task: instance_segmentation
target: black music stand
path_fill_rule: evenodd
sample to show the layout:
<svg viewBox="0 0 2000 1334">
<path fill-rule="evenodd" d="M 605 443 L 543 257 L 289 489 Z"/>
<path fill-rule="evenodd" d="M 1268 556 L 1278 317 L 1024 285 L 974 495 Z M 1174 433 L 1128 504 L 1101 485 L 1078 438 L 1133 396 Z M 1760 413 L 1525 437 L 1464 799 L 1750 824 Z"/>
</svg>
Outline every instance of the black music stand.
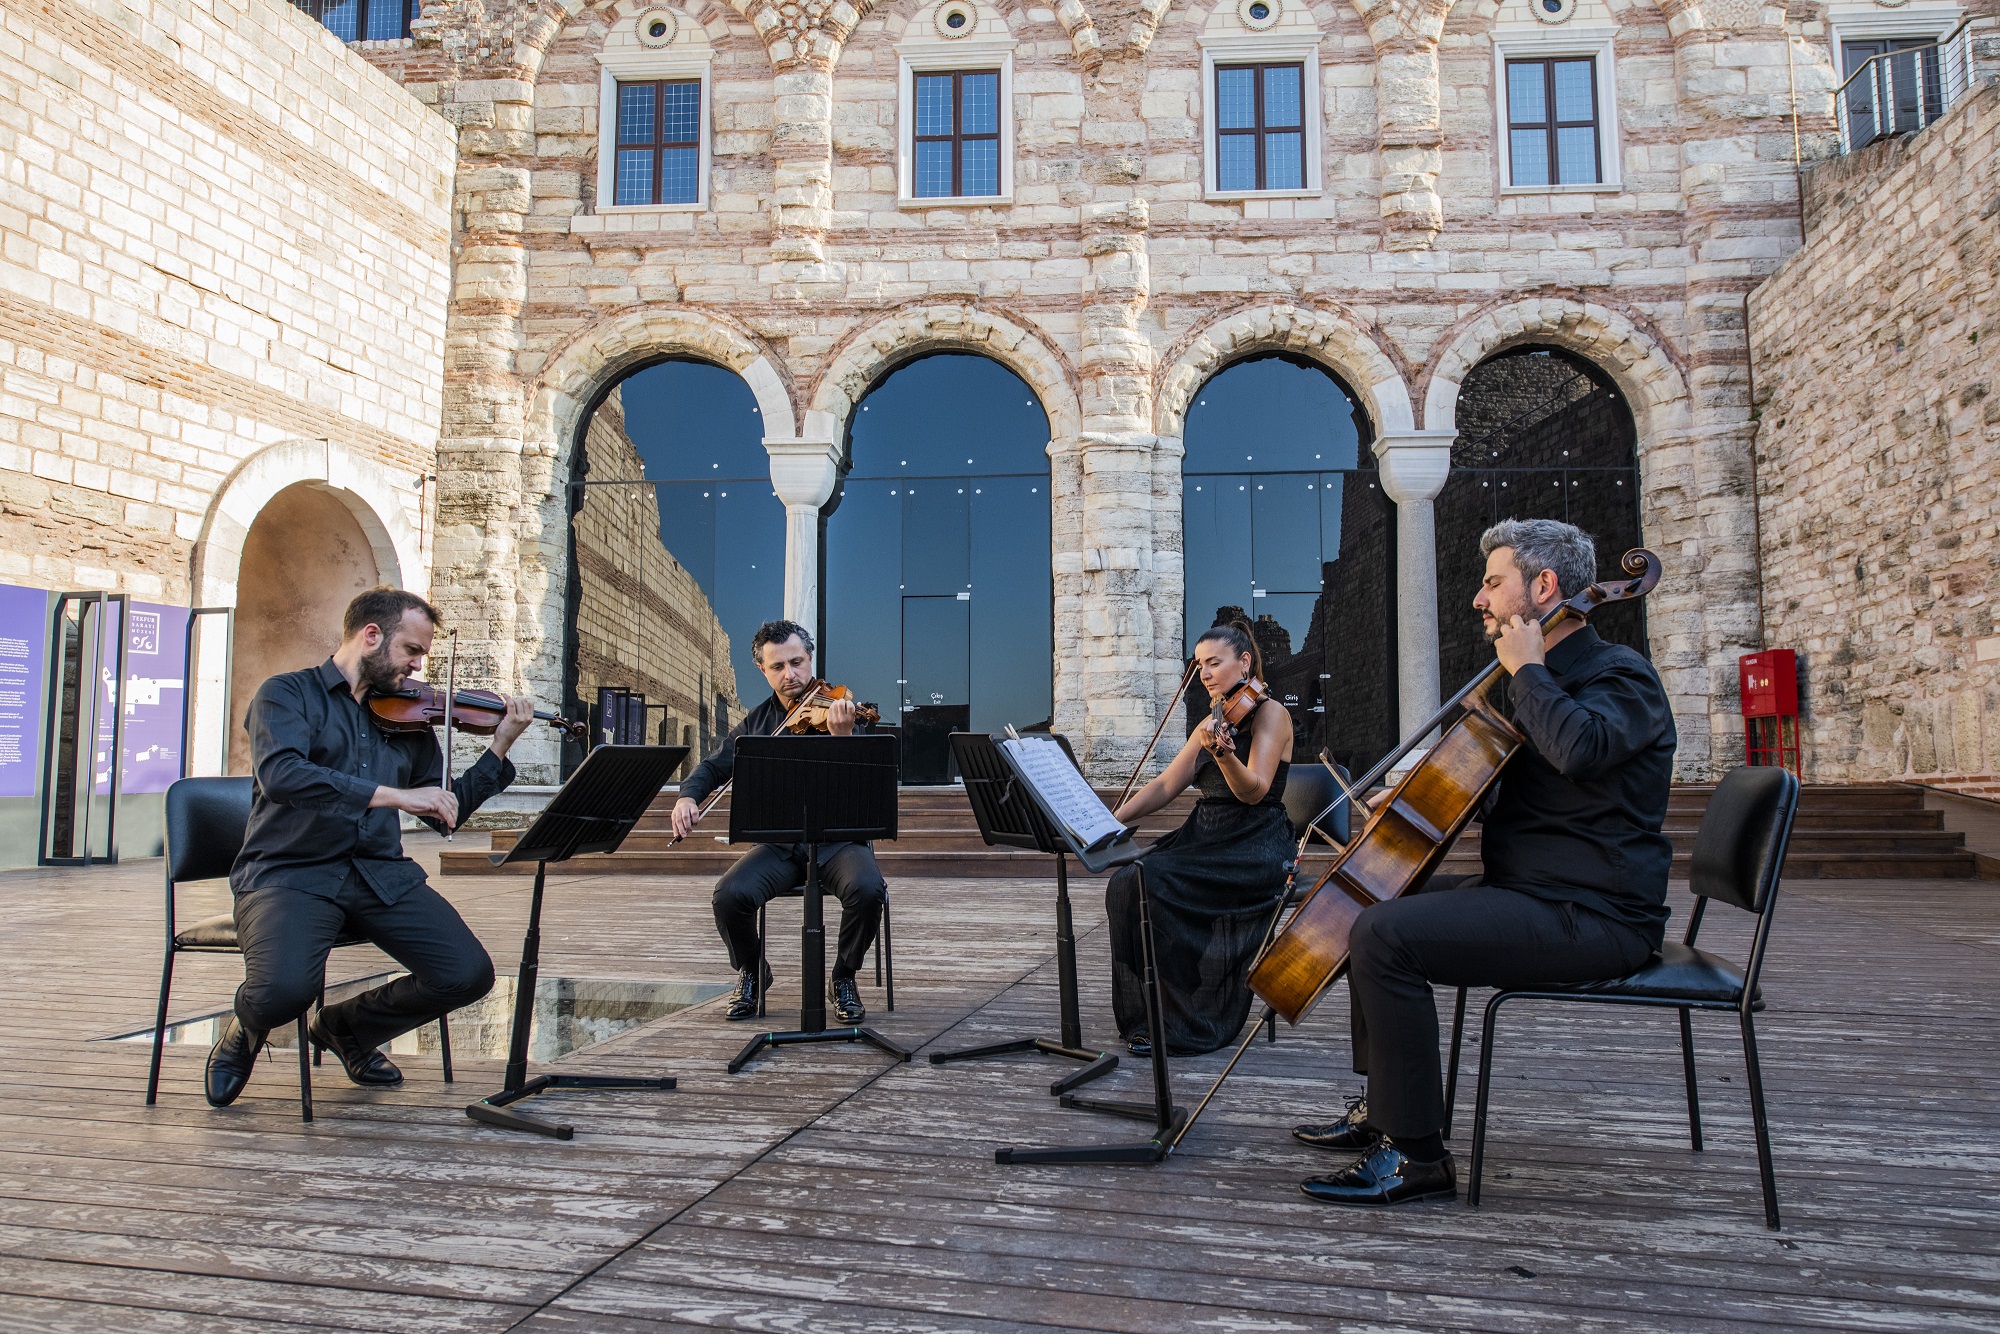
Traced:
<svg viewBox="0 0 2000 1334">
<path fill-rule="evenodd" d="M 689 751 L 687 746 L 602 745 L 592 750 L 510 852 L 489 854 L 494 865 L 534 860 L 536 872 L 517 985 L 508 1059 L 501 1091 L 466 1107 L 469 1118 L 498 1127 L 570 1140 L 575 1132 L 570 1124 L 542 1121 L 511 1110 L 508 1104 L 555 1089 L 671 1090 L 677 1086 L 674 1077 L 613 1077 L 559 1073 L 527 1078 L 528 1050 L 538 972 L 541 918 L 547 865 L 581 854 L 613 852 L 645 813 Z"/>
<path fill-rule="evenodd" d="M 736 740 L 729 841 L 803 845 L 808 867 L 803 900 L 801 983 L 803 991 L 799 1029 L 755 1036 L 727 1066 L 734 1075 L 766 1048 L 826 1042 L 863 1042 L 907 1062 L 911 1054 L 866 1027 L 826 1028 L 823 894 L 819 881 L 819 847 L 825 843 L 894 839 L 897 831 L 898 738 L 889 735 L 819 736 L 741 736 Z"/>
<path fill-rule="evenodd" d="M 1099 1112 L 1154 1122 L 1154 1134 L 1145 1141 L 1091 1146 L 995 1149 L 996 1164 L 1075 1163 L 1158 1163 L 1170 1155 L 1189 1114 L 1175 1104 L 1164 1034 L 1163 1007 L 1148 896 L 1141 863 L 1139 896 L 1144 990 L 1152 1052 L 1154 1097 L 1151 1104 L 1089 1099 L 1061 1094 L 1061 1107 Z M 1001 741 L 1054 746 L 1061 744 L 1045 733 L 1011 738 L 993 737 L 995 751 L 1044 818 L 1086 870 L 1094 874 L 1139 861 L 1146 851 L 1133 840 L 1133 830 L 1127 829 L 1106 843 L 1085 845 L 1068 831 L 1049 799 Z"/>
<path fill-rule="evenodd" d="M 1059 832 L 1025 794 L 990 737 L 980 733 L 951 733 L 950 744 L 984 843 L 1047 852 L 1055 857 L 1057 948 L 1061 1040 L 1030 1037 L 928 1056 L 933 1065 L 1026 1052 L 1085 1062 L 1085 1066 L 1051 1082 L 1049 1093 L 1057 1097 L 1114 1071 L 1120 1062 L 1117 1054 L 1084 1048 L 1081 1028 L 1075 940 L 1067 877 L 1068 848 Z M 1074 763 L 1074 756 L 1066 738 L 1058 734 L 1054 738 Z"/>
</svg>

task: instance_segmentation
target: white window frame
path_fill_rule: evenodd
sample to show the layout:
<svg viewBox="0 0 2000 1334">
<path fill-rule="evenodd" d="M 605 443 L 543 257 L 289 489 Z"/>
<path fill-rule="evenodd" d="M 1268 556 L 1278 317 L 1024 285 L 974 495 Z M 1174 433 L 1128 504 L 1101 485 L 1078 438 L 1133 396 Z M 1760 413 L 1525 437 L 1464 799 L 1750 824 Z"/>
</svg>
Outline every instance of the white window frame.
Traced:
<svg viewBox="0 0 2000 1334">
<path fill-rule="evenodd" d="M 1845 79 L 1843 46 L 1847 40 L 1926 39 L 1934 41 L 1947 35 L 1966 12 L 1960 5 L 1907 5 L 1895 8 L 1882 8 L 1872 4 L 1863 10 L 1839 4 L 1829 6 L 1827 17 L 1829 46 L 1833 67 Z"/>
<path fill-rule="evenodd" d="M 1493 36 L 1493 102 L 1499 191 L 1503 195 L 1612 194 L 1622 193 L 1622 154 L 1619 141 L 1614 46 L 1616 25 L 1564 25 L 1555 29 L 1496 31 Z M 1594 57 L 1598 118 L 1600 182 L 1560 185 L 1513 185 L 1506 66 L 1510 58 L 1533 60 Z"/>
<path fill-rule="evenodd" d="M 712 102 L 712 49 L 676 50 L 607 52 L 597 55 L 601 68 L 595 214 L 630 215 L 653 213 L 700 213 L 710 209 L 710 176 L 713 133 Z M 699 81 L 697 197 L 694 203 L 619 205 L 609 202 L 615 199 L 618 83 L 692 79 Z"/>
<path fill-rule="evenodd" d="M 1012 73 L 1015 38 L 970 38 L 905 43 L 898 46 L 897 127 L 897 175 L 898 207 L 907 209 L 1011 206 L 1013 202 L 1014 180 L 1015 122 Z M 999 73 L 999 193 L 992 196 L 914 196 L 914 80 L 917 73 L 978 72 L 997 69 Z"/>
<path fill-rule="evenodd" d="M 1316 198 L 1324 193 L 1322 167 L 1325 113 L 1322 101 L 1320 69 L 1321 34 L 1310 31 L 1282 32 L 1202 34 L 1196 38 L 1201 48 L 1203 199 L 1213 201 Z M 1302 129 L 1304 140 L 1304 188 L 1288 190 L 1223 191 L 1218 187 L 1216 79 L 1217 66 L 1294 63 L 1302 65 Z"/>
</svg>

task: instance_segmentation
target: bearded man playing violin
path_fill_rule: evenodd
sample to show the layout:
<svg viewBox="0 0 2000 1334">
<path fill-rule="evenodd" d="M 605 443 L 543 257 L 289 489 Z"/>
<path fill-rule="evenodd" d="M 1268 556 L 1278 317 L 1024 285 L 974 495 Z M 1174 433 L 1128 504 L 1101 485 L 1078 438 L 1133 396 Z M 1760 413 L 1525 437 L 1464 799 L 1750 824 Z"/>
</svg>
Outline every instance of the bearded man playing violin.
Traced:
<svg viewBox="0 0 2000 1334">
<path fill-rule="evenodd" d="M 815 687 L 812 637 L 802 626 L 787 620 L 772 620 L 759 627 L 751 642 L 752 655 L 774 693 L 749 713 L 712 754 L 683 781 L 671 816 L 676 839 L 686 838 L 700 815 L 702 803 L 732 777 L 737 737 L 774 734 Z M 739 980 L 725 1014 L 730 1021 L 753 1018 L 774 977 L 767 965 L 759 977 L 757 914 L 770 899 L 805 884 L 807 847 L 759 844 L 746 853 L 717 883 L 713 897 L 714 919 Z M 886 897 L 886 885 L 868 843 L 819 844 L 819 883 L 842 902 L 837 957 L 828 981 L 829 1001 L 841 1025 L 857 1025 L 867 1016 L 854 979 L 876 935 Z M 852 699 L 836 698 L 826 704 L 826 729 L 834 735 L 851 735 L 857 730 L 856 707 Z"/>
<path fill-rule="evenodd" d="M 505 753 L 535 716 L 531 699 L 509 699 L 485 755 L 446 788 L 441 747 L 432 730 L 383 732 L 365 704 L 370 695 L 396 693 L 429 653 L 440 616 L 423 598 L 382 586 L 358 595 L 345 610 L 342 642 L 318 667 L 275 675 L 261 684 L 246 713 L 254 776 L 252 807 L 243 845 L 230 873 L 235 925 L 246 968 L 231 1015 L 208 1060 L 204 1090 L 212 1106 L 227 1106 L 241 1093 L 268 1032 L 293 1022 L 321 996 L 327 954 L 338 939 L 367 938 L 408 970 L 408 975 L 319 1011 L 307 1030 L 312 1045 L 335 1053 L 351 1081 L 366 1088 L 395 1087 L 403 1077 L 379 1045 L 486 995 L 494 980 L 490 957 L 453 907 L 429 885 L 423 869 L 402 852 L 400 814 L 407 812 L 442 832 L 452 830 L 515 777 Z"/>
<path fill-rule="evenodd" d="M 1367 1077 L 1366 1092 L 1335 1122 L 1296 1127 L 1297 1139 L 1347 1156 L 1342 1170 L 1301 1183 L 1307 1196 L 1333 1204 L 1378 1205 L 1455 1196 L 1455 1171 L 1440 1134 L 1445 1121 L 1433 985 L 1503 987 L 1581 983 L 1623 976 L 1642 965 L 1661 945 L 1672 848 L 1663 830 L 1677 736 L 1667 696 L 1649 660 L 1631 648 L 1608 643 L 1583 621 L 1565 620 L 1544 637 L 1540 619 L 1594 580 L 1597 560 L 1590 536 L 1566 522 L 1508 519 L 1484 533 L 1485 575 L 1474 603 L 1509 681 L 1494 699 L 1524 737 L 1480 812 L 1482 876 L 1433 878 L 1421 892 L 1374 904 L 1357 915 L 1349 941 L 1354 1069 Z"/>
</svg>

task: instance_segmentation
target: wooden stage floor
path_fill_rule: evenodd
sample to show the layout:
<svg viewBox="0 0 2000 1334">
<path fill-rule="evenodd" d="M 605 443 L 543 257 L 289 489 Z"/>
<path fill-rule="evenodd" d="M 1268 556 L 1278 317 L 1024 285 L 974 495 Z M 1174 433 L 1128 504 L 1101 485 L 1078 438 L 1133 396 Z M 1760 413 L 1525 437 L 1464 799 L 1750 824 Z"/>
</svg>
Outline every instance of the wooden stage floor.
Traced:
<svg viewBox="0 0 2000 1334">
<path fill-rule="evenodd" d="M 993 1146 L 1131 1139 L 1135 1124 L 1056 1108 L 1045 1087 L 1063 1065 L 1027 1057 L 933 1068 L 921 1052 L 1056 1030 L 1051 891 L 1043 881 L 917 881 L 893 884 L 899 1009 L 887 1015 L 870 987 L 871 1024 L 920 1053 L 902 1066 L 858 1045 L 788 1050 L 729 1077 L 723 1065 L 748 1036 L 710 1001 L 568 1058 L 577 1069 L 677 1075 L 675 1093 L 557 1095 L 579 1137 L 567 1144 L 472 1125 L 461 1107 L 499 1084 L 499 1062 L 463 1056 L 450 1088 L 429 1056 L 409 1059 L 404 1089 L 366 1094 L 323 1066 L 315 1125 L 299 1123 L 291 1063 L 263 1064 L 237 1107 L 211 1111 L 200 1098 L 201 1049 L 170 1047 L 160 1105 L 144 1107 L 145 1046 L 94 1040 L 149 1024 L 158 974 L 160 865 L 6 873 L 0 1008 L 0 1330 L 443 1330 L 1126 1331 L 2000 1330 L 2000 895 L 1982 881 L 1793 881 L 1779 904 L 1762 1030 L 1785 1231 L 1763 1229 L 1737 1041 L 1727 1017 L 1697 1016 L 1709 1151 L 1687 1151 L 1674 1022 L 1663 1015 L 1519 1008 L 1503 1024 L 1485 1201 L 1341 1212 L 1305 1200 L 1296 1182 L 1335 1163 L 1287 1135 L 1359 1089 L 1346 1068 L 1344 987 L 1301 1030 L 1256 1048 L 1180 1154 L 1160 1167 L 997 1167 Z M 573 875 L 551 883 L 544 974 L 724 982 L 703 881 Z M 528 884 L 511 876 L 440 880 L 508 972 L 517 952 Z M 1100 885 L 1077 878 L 1087 1036 L 1111 1044 Z M 222 1008 L 241 973 L 235 958 L 183 958 L 173 1013 L 186 1018 Z M 796 900 L 774 908 L 775 1027 L 796 1004 Z M 1146 1066 L 1131 1061 L 1092 1090 L 1144 1096 Z M 382 971 L 387 963 L 365 948 L 335 955 L 336 978 Z M 1220 1068 L 1220 1055 L 1177 1065 L 1184 1100 Z M 217 885 L 193 894 L 188 916 L 225 904 Z M 1723 912 L 1713 939 L 1737 950 L 1744 935 Z M 1459 1103 L 1463 1168 L 1470 1087 Z"/>
</svg>

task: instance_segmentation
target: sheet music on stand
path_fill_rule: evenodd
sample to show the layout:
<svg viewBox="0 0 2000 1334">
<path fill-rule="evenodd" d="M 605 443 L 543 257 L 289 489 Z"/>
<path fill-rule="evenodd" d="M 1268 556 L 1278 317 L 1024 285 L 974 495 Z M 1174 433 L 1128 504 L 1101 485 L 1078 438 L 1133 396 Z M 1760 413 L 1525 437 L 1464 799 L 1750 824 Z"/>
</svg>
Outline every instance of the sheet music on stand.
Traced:
<svg viewBox="0 0 2000 1334">
<path fill-rule="evenodd" d="M 1095 873 L 1130 857 L 1118 855 L 1129 849 L 1134 830 L 1119 823 L 1054 736 L 1038 734 L 995 737 L 996 747 L 1025 785 L 1036 804 L 1069 843 L 1086 868 Z"/>
</svg>

